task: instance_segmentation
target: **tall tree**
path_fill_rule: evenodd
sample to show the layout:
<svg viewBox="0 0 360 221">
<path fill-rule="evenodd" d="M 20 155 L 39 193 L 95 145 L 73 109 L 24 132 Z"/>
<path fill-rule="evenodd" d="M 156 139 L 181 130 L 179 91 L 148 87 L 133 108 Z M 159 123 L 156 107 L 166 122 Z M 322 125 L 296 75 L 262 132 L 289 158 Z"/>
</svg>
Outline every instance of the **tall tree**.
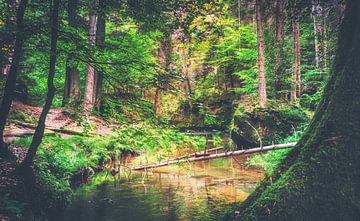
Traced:
<svg viewBox="0 0 360 221">
<path fill-rule="evenodd" d="M 360 103 L 359 99 L 360 95 L 360 25 L 360 1 L 347 0 L 344 20 L 340 32 L 336 56 L 330 79 L 325 89 L 323 97 L 310 126 L 303 137 L 289 154 L 272 176 L 267 178 L 257 189 L 242 205 L 240 209 L 240 216 L 235 220 L 276 220 L 280 221 L 285 220 L 358 220 L 360 216 L 360 160 Z"/>
<path fill-rule="evenodd" d="M 89 112 L 93 109 L 94 103 L 94 94 L 95 74 L 95 69 L 93 65 L 92 64 L 88 64 L 87 70 L 87 74 L 85 90 L 84 97 L 84 109 Z M 96 27 L 97 21 L 96 10 L 97 0 L 94 0 L 90 2 L 89 19 L 89 46 L 94 47 L 96 43 Z"/>
<path fill-rule="evenodd" d="M 264 49 L 263 28 L 263 0 L 256 0 L 256 17 L 257 25 L 258 57 L 258 86 L 259 100 L 259 104 L 261 108 L 266 108 L 267 106 L 267 94 L 266 87 L 265 66 Z"/>
<path fill-rule="evenodd" d="M 275 90 L 277 98 L 280 98 L 280 92 L 282 89 L 282 84 L 284 76 L 284 61 L 283 63 L 284 55 L 284 40 L 285 34 L 284 7 L 284 1 L 282 0 L 276 0 L 275 10 L 276 30 L 276 55 L 275 76 Z"/>
<path fill-rule="evenodd" d="M 97 48 L 101 51 L 103 51 L 105 47 L 105 42 L 106 32 L 105 34 L 106 26 L 106 4 L 105 0 L 100 0 L 99 3 L 98 10 L 98 14 L 96 32 L 96 44 Z M 103 72 L 99 70 L 96 70 L 95 75 L 94 96 L 94 105 L 96 110 L 100 110 L 101 101 L 102 101 L 103 80 Z"/>
<path fill-rule="evenodd" d="M 24 31 L 24 18 L 25 10 L 28 4 L 28 0 L 21 0 L 19 4 L 16 16 L 16 38 L 14 46 L 14 52 L 12 62 L 9 73 L 7 77 L 6 84 L 5 83 L 4 93 L 0 109 L 0 155 L 7 157 L 9 152 L 3 138 L 4 138 L 4 132 L 5 126 L 12 102 L 14 90 L 16 82 L 18 71 L 23 49 Z"/>
<path fill-rule="evenodd" d="M 301 66 L 300 38 L 300 21 L 299 10 L 295 8 L 294 10 L 293 8 L 292 21 L 293 41 L 293 72 L 291 90 L 291 102 L 292 104 L 299 95 L 300 98 L 301 94 Z"/>
<path fill-rule="evenodd" d="M 42 141 L 43 136 L 45 128 L 45 124 L 47 115 L 51 107 L 55 93 L 55 87 L 53 82 L 55 74 L 56 61 L 57 57 L 57 47 L 59 19 L 59 12 L 60 0 L 53 0 L 53 4 L 51 21 L 51 41 L 50 58 L 50 62 L 48 78 L 47 84 L 48 88 L 48 91 L 44 107 L 40 116 L 37 127 L 36 127 L 34 135 L 26 156 L 22 163 L 21 162 L 20 168 L 29 168 L 32 164 L 38 148 Z"/>
<path fill-rule="evenodd" d="M 68 105 L 70 101 L 70 106 L 77 106 L 80 98 L 80 86 L 79 71 L 76 63 L 71 54 L 67 60 L 67 61 L 65 73 L 66 74 L 65 81 L 63 101 L 63 106 Z M 67 7 L 69 26 L 74 29 L 78 28 L 78 19 L 79 19 L 77 14 L 78 8 L 78 0 L 68 0 L 68 4 Z"/>
</svg>

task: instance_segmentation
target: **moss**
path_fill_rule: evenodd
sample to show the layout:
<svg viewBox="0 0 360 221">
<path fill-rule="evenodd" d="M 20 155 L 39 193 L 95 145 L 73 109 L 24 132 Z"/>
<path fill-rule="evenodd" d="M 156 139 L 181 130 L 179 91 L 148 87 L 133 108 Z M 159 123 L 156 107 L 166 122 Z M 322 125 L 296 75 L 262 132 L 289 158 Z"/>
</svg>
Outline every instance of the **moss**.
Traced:
<svg viewBox="0 0 360 221">
<path fill-rule="evenodd" d="M 32 118 L 28 113 L 15 109 L 12 109 L 9 114 L 9 118 L 13 120 L 16 120 L 24 122 L 34 122 L 33 116 Z"/>
<path fill-rule="evenodd" d="M 246 109 L 240 106 L 235 113 L 233 123 L 231 130 L 232 138 L 238 147 L 252 147 L 259 146 L 261 141 L 263 145 L 269 145 L 273 143 L 281 143 L 286 138 L 303 130 L 309 122 L 309 119 L 307 115 L 302 109 L 295 107 L 280 106 L 275 108 L 273 107 L 266 109 L 260 109 L 258 108 Z"/>
</svg>

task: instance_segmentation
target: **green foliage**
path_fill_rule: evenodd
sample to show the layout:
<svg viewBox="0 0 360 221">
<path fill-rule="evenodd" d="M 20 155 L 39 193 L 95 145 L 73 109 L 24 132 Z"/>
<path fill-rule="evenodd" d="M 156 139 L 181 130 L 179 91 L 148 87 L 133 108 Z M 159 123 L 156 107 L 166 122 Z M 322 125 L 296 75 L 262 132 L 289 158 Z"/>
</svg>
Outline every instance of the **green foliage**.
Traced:
<svg viewBox="0 0 360 221">
<path fill-rule="evenodd" d="M 16 120 L 24 122 L 33 122 L 34 120 L 29 114 L 20 110 L 14 109 L 12 109 L 9 114 L 9 118 L 13 120 Z"/>
<path fill-rule="evenodd" d="M 280 164 L 289 152 L 289 149 L 279 150 L 271 151 L 267 153 L 263 154 L 257 154 L 248 159 L 247 163 L 248 164 L 246 165 L 259 167 L 265 170 L 266 175 L 271 175 L 274 171 Z"/>
<path fill-rule="evenodd" d="M 270 176 L 274 173 L 276 169 L 280 166 L 282 162 L 290 151 L 292 150 L 290 149 L 281 149 L 283 150 L 278 150 L 270 151 L 264 154 L 256 154 L 247 159 L 246 165 L 259 167 L 265 170 L 266 175 Z M 279 143 L 283 143 L 298 142 L 302 135 L 304 134 L 305 130 L 303 127 L 302 129 L 298 131 L 294 131 L 292 135 L 282 139 L 283 140 L 279 140 Z"/>
<path fill-rule="evenodd" d="M 16 219 L 21 219 L 23 215 L 25 204 L 19 202 L 12 197 L 11 197 L 9 193 L 5 193 L 7 194 L 0 194 L 0 214 L 2 214 L 10 217 Z"/>
<path fill-rule="evenodd" d="M 146 120 L 144 119 L 154 120 L 155 114 L 153 108 L 153 104 L 147 101 L 139 99 L 135 96 L 131 97 L 121 97 L 121 95 L 113 96 L 108 95 L 104 97 L 100 115 L 109 119 L 114 119 L 118 122 L 124 122 L 131 121 L 129 122 L 139 121 Z"/>
</svg>

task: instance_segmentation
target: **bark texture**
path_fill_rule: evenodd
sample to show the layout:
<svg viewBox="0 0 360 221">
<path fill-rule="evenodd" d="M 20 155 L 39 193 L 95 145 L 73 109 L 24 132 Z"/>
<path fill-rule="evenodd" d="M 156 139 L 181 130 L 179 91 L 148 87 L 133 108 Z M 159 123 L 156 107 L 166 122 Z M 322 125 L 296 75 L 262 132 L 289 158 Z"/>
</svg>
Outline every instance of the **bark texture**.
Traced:
<svg viewBox="0 0 360 221">
<path fill-rule="evenodd" d="M 85 90 L 84 97 L 84 107 L 85 111 L 90 112 L 92 111 L 94 104 L 94 95 L 95 75 L 95 69 L 93 65 L 92 64 L 88 64 L 87 70 L 87 74 Z M 89 21 L 89 42 L 90 46 L 94 47 L 96 43 L 96 26 L 97 20 L 95 7 L 96 6 L 92 5 L 90 10 Z M 96 5 L 96 1 L 92 1 L 92 3 Z"/>
<path fill-rule="evenodd" d="M 340 33 L 337 52 L 330 79 L 326 88 L 321 102 L 309 128 L 298 144 L 290 153 L 272 177 L 264 180 L 254 193 L 243 203 L 240 209 L 240 215 L 236 220 L 358 220 L 360 216 L 360 108 L 360 73 L 360 25 L 360 1 L 348 0 L 344 19 Z"/>
<path fill-rule="evenodd" d="M 283 82 L 282 84 L 284 73 L 283 75 L 284 69 L 284 61 L 283 63 L 284 55 L 284 39 L 285 35 L 284 8 L 284 1 L 282 0 L 276 0 L 275 10 L 276 20 L 276 55 L 275 76 L 275 89 L 277 98 L 281 98 L 281 93 Z"/>
<path fill-rule="evenodd" d="M 258 86 L 259 100 L 259 104 L 261 108 L 266 108 L 267 106 L 267 94 L 266 88 L 265 67 L 264 47 L 263 32 L 263 20 L 262 22 L 263 16 L 262 17 L 263 11 L 263 0 L 256 0 L 256 14 L 257 28 L 258 50 Z"/>
<path fill-rule="evenodd" d="M 106 34 L 105 36 L 106 25 L 105 2 L 106 1 L 103 0 L 99 1 L 99 9 L 97 22 L 96 33 L 96 44 L 97 48 L 101 51 L 103 51 L 105 47 L 105 40 Z M 101 106 L 103 90 L 103 72 L 100 70 L 96 70 L 95 75 L 94 99 L 94 105 L 96 110 L 99 111 Z"/>
<path fill-rule="evenodd" d="M 65 74 L 66 74 L 64 90 L 63 102 L 63 106 L 68 105 L 75 107 L 79 104 L 80 94 L 80 84 L 79 73 L 77 65 L 72 56 L 69 56 L 66 66 L 66 69 Z M 68 16 L 69 26 L 75 29 L 76 28 L 78 27 L 77 22 L 78 18 L 77 13 L 78 4 L 78 0 L 68 0 L 68 6 L 67 10 L 68 12 Z"/>
<path fill-rule="evenodd" d="M 291 89 L 291 103 L 293 103 L 297 98 L 301 96 L 301 66 L 300 68 L 301 62 L 300 41 L 300 21 L 299 14 L 297 10 L 294 10 L 292 21 L 293 35 L 293 73 Z"/>
</svg>

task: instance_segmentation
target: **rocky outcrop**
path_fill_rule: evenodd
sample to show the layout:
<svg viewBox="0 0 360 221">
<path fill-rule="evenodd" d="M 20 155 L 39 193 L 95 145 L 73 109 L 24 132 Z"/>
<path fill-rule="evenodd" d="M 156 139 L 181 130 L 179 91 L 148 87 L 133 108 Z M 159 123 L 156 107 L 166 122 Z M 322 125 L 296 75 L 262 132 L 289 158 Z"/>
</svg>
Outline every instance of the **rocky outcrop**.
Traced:
<svg viewBox="0 0 360 221">
<path fill-rule="evenodd" d="M 295 107 L 288 107 L 285 109 L 254 109 L 250 111 L 237 111 L 234 116 L 233 123 L 230 133 L 233 141 L 239 149 L 247 149 L 253 147 L 264 145 L 269 145 L 272 143 L 282 142 L 286 138 L 294 134 L 295 131 L 301 130 L 306 126 L 309 121 L 309 119 L 303 111 Z"/>
</svg>

